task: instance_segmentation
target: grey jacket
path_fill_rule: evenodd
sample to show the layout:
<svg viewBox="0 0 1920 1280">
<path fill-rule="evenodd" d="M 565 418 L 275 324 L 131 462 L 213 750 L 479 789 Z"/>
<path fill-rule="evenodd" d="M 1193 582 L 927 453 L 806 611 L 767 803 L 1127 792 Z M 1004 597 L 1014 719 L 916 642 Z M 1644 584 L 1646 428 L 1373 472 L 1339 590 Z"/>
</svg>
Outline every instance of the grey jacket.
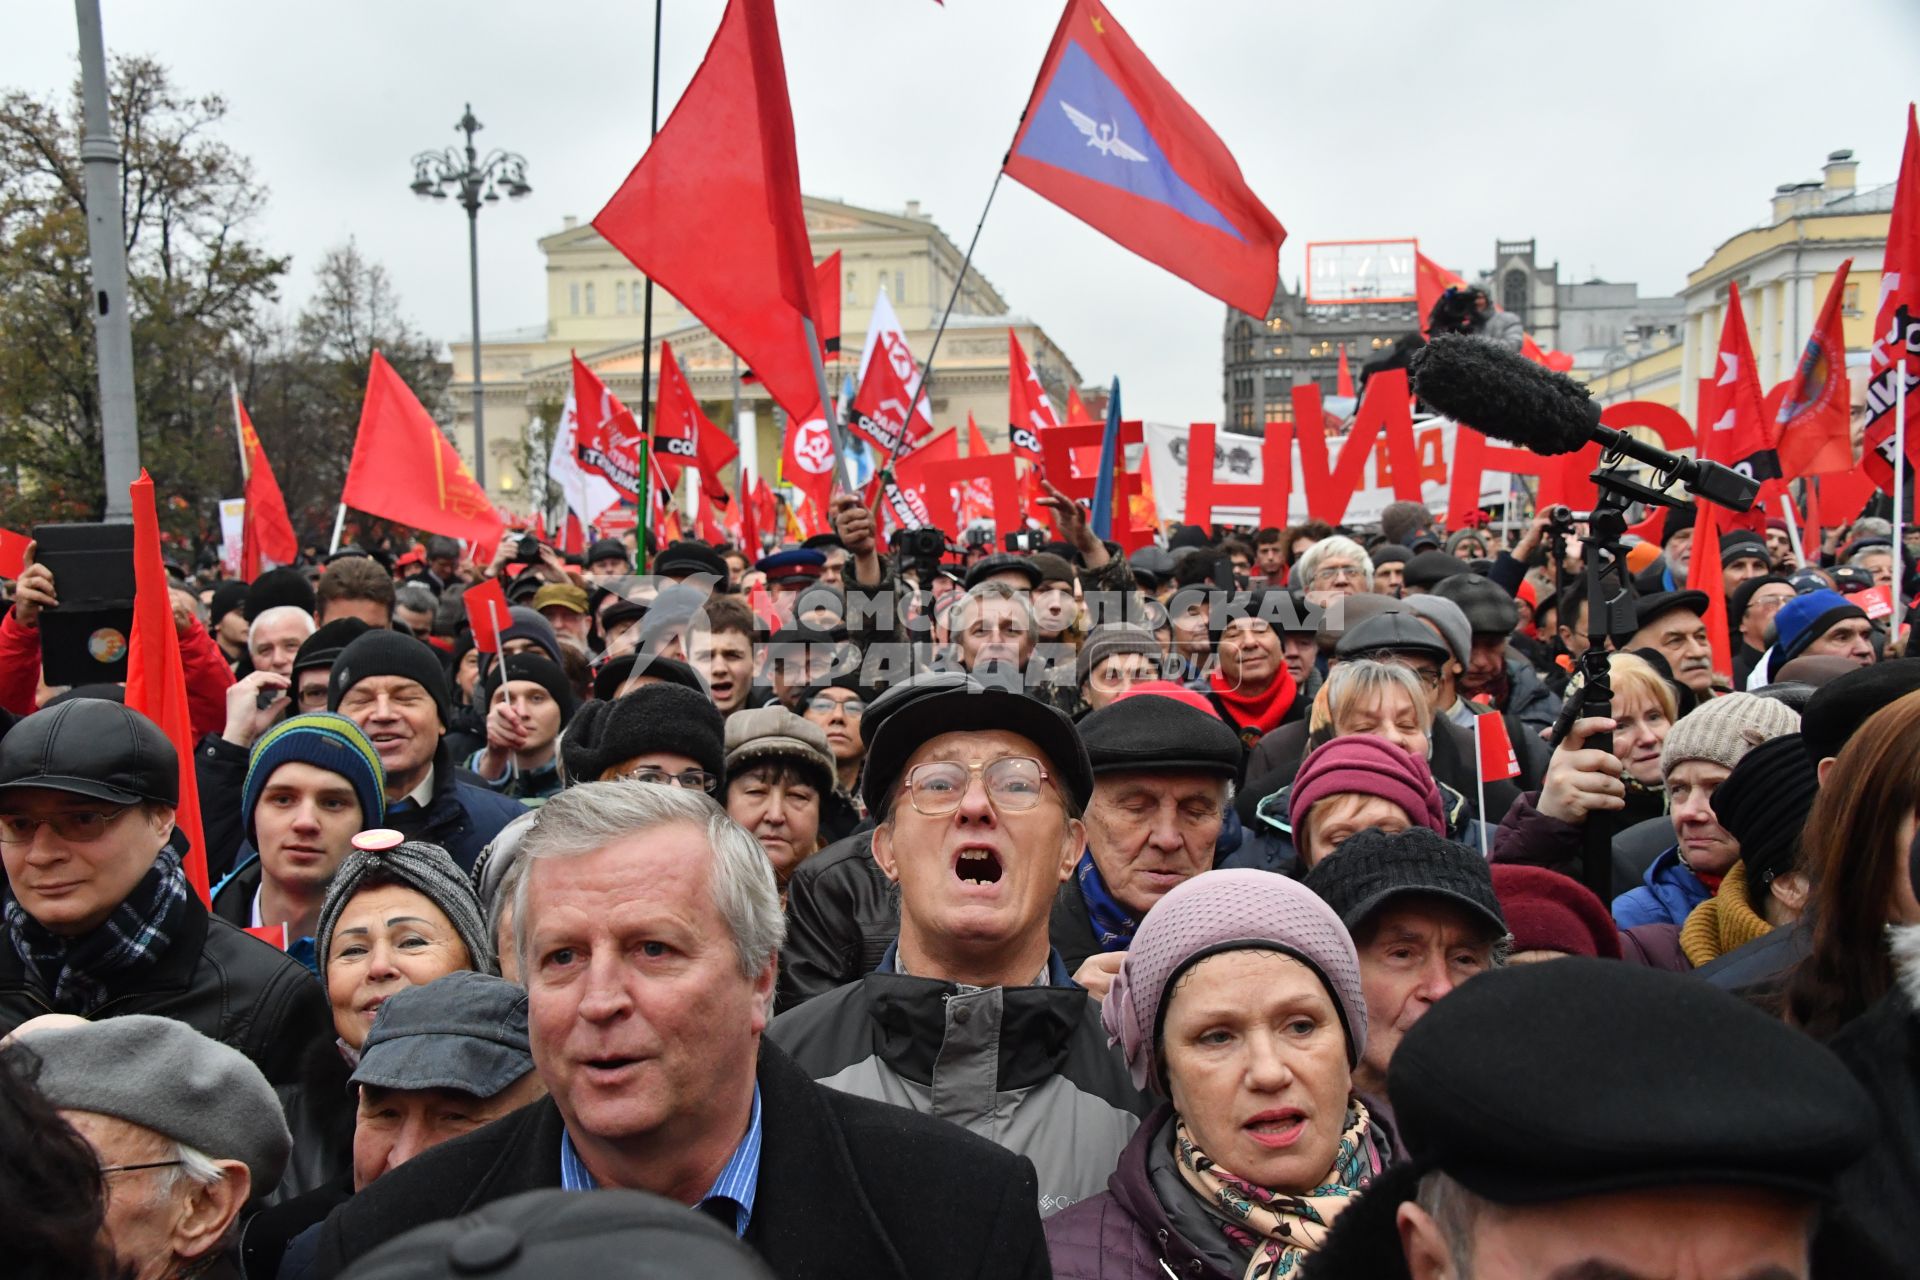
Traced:
<svg viewBox="0 0 1920 1280">
<path fill-rule="evenodd" d="M 1073 982 L 1056 954 L 1050 957 L 1048 986 L 975 988 L 898 973 L 892 948 L 878 970 L 849 985 L 817 997 L 775 1019 L 767 1035 L 814 1081 L 845 1092 L 943 1118 L 1032 1161 L 1038 1173 L 1039 1210 L 1044 1217 L 1102 1190 L 1151 1103 L 1132 1084 L 1123 1060 L 1107 1044 L 1098 1004 Z"/>
</svg>

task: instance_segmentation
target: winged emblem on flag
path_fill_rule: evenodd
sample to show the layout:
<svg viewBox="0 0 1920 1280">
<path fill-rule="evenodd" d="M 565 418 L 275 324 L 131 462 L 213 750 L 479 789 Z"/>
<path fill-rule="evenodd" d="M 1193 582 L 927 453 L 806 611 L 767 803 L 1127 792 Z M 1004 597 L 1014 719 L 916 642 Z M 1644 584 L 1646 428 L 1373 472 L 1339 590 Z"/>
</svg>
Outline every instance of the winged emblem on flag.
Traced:
<svg viewBox="0 0 1920 1280">
<path fill-rule="evenodd" d="M 1089 115 L 1062 101 L 1060 105 L 1063 111 L 1078 130 L 1087 137 L 1087 145 L 1095 148 L 1105 155 L 1135 162 L 1147 162 L 1147 156 L 1120 138 L 1115 124 L 1098 122 Z"/>
</svg>

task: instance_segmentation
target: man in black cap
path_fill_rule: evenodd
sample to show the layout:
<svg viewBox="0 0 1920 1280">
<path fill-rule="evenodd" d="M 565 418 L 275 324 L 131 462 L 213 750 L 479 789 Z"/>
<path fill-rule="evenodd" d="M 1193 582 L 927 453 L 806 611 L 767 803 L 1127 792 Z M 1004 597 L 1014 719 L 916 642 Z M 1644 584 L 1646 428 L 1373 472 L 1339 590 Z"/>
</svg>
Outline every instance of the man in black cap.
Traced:
<svg viewBox="0 0 1920 1280">
<path fill-rule="evenodd" d="M 1406 567 L 1414 555 L 1409 548 L 1389 543 L 1373 548 L 1369 554 L 1374 568 L 1372 590 L 1376 593 L 1398 598 L 1403 594 L 1406 583 Z"/>
<path fill-rule="evenodd" d="M 1045 1215 L 1101 1190 L 1146 1107 L 1099 1025 L 1099 1006 L 1078 986 L 1049 940 L 1049 916 L 1058 890 L 1073 877 L 1088 835 L 1081 817 L 1094 789 L 1088 753 L 1067 717 L 1037 700 L 951 673 L 900 691 L 874 729 L 863 793 L 877 824 L 872 834 L 873 861 L 899 888 L 900 934 L 874 973 L 779 1016 L 770 1035 L 814 1079 L 842 1090 L 946 1118 L 1031 1159 L 1039 1172 L 1039 1209 Z"/>
<path fill-rule="evenodd" d="M 1633 584 L 1642 596 L 1685 589 L 1689 574 L 1691 550 L 1696 514 L 1695 507 L 1666 508 L 1662 539 L 1662 555 L 1636 577 Z"/>
<path fill-rule="evenodd" d="M 497 1122 L 427 1151 L 365 1187 L 321 1225 L 314 1273 L 332 1277 L 363 1254 L 408 1229 L 537 1188 L 646 1190 L 697 1208 L 758 1251 L 779 1276 L 951 1277 L 1048 1275 L 1032 1165 L 950 1125 L 818 1086 L 765 1035 L 784 924 L 772 866 L 756 842 L 705 796 L 675 787 L 588 781 L 562 792 L 541 809 L 519 846 L 513 939 L 527 976 L 529 1045 L 548 1096 Z"/>
<path fill-rule="evenodd" d="M 1663 655 L 1676 681 L 1692 690 L 1698 699 L 1713 696 L 1712 652 L 1704 617 L 1710 604 L 1705 592 L 1678 589 L 1645 595 L 1636 600 L 1636 631 L 1625 647 L 1628 651 L 1649 648 Z"/>
<path fill-rule="evenodd" d="M 604 538 L 595 541 L 589 547 L 585 556 L 587 577 L 594 581 L 603 581 L 631 575 L 633 568 L 632 559 L 624 543 L 616 539 Z"/>
<path fill-rule="evenodd" d="M 230 664 L 237 663 L 246 651 L 249 624 L 244 612 L 248 583 L 230 579 L 222 582 L 214 589 L 209 607 L 209 631 L 222 654 Z"/>
<path fill-rule="evenodd" d="M 1078 983 L 1097 999 L 1104 999 L 1142 918 L 1169 890 L 1212 867 L 1241 753 L 1237 735 L 1189 693 L 1183 698 L 1142 692 L 1127 694 L 1081 721 L 1079 727 L 1094 773 L 1094 788 L 1084 816 L 1088 840 L 1071 878 L 1056 894 L 1049 930 L 1053 945 Z"/>
<path fill-rule="evenodd" d="M 1407 1031 L 1461 984 L 1503 963 L 1508 931 L 1484 857 L 1419 825 L 1394 834 L 1370 828 L 1356 833 L 1310 869 L 1304 882 L 1336 911 L 1354 939 L 1368 1010 L 1368 1034 L 1364 1056 L 1354 1072 L 1354 1087 L 1368 1096 L 1370 1110 L 1391 1117 L 1384 1104 L 1388 1069 Z"/>
<path fill-rule="evenodd" d="M 650 568 L 654 575 L 697 587 L 707 594 L 725 594 L 733 590 L 729 571 L 724 559 L 714 549 L 703 542 L 683 541 L 670 544 L 656 555 Z"/>
<path fill-rule="evenodd" d="M 526 810 L 518 802 L 461 779 L 444 741 L 451 715 L 450 694 L 445 670 L 430 647 L 392 630 L 369 630 L 344 648 L 331 669 L 328 708 L 353 719 L 375 746 L 386 774 L 387 824 L 412 839 L 440 845 L 464 868 L 470 867 L 486 844 L 512 819 Z"/>
<path fill-rule="evenodd" d="M 1158 640 L 1152 632 L 1141 626 L 1117 623 L 1098 626 L 1088 633 L 1076 656 L 1076 674 L 1079 691 L 1079 712 L 1082 717 L 1109 705 L 1126 692 L 1133 684 L 1158 679 L 1162 662 L 1162 651 Z"/>
<path fill-rule="evenodd" d="M 1536 731 L 1552 727 L 1558 715 L 1562 700 L 1551 692 L 1532 665 L 1510 649 L 1509 638 L 1520 621 L 1514 597 L 1488 579 L 1473 573 L 1457 573 L 1433 586 L 1432 593 L 1457 604 L 1468 619 L 1472 644 L 1464 673 L 1459 678 L 1460 692 L 1469 700 L 1486 697 L 1494 708 Z"/>
<path fill-rule="evenodd" d="M 1730 530 L 1721 535 L 1721 556 L 1725 590 L 1730 594 L 1747 581 L 1770 573 L 1770 559 L 1765 542 L 1759 535 L 1746 530 Z"/>
<path fill-rule="evenodd" d="M 149 719 L 118 703 L 78 698 L 28 716 L 0 739 L 0 854 L 8 877 L 3 919 L 8 942 L 0 947 L 0 1035 L 40 1013 L 60 1012 L 95 1018 L 142 1012 L 175 1018 L 247 1055 L 275 1085 L 295 1083 L 309 1052 L 333 1034 L 324 995 L 301 964 L 210 914 L 185 877 L 181 854 L 171 845 L 178 794 L 178 761 L 171 742 Z"/>
<path fill-rule="evenodd" d="M 1339 1220 L 1313 1267 L 1321 1280 L 1406 1275 L 1418 1280 L 1685 1277 L 1719 1280 L 1806 1280 L 1821 1207 L 1875 1133 L 1873 1105 L 1830 1052 L 1776 1019 L 1686 977 L 1608 960 L 1573 957 L 1511 968 L 1468 985 L 1406 1035 L 1387 1082 L 1407 1158 Z M 1829 1274 L 1880 1275 L 1855 1263 Z M 1702 1045 L 1712 1045 L 1712 1070 L 1700 1070 Z"/>
<path fill-rule="evenodd" d="M 494 792 L 533 807 L 562 788 L 558 742 L 577 708 L 578 703 L 562 669 L 542 655 L 516 653 L 495 664 L 481 683 L 481 704 L 487 708 L 486 743 L 465 764 Z"/>
<path fill-rule="evenodd" d="M 1458 558 L 1439 550 L 1419 551 L 1407 560 L 1403 572 L 1403 593 L 1408 595 L 1432 591 L 1440 582 L 1460 574 L 1462 566 Z"/>
<path fill-rule="evenodd" d="M 1729 617 L 1737 647 L 1733 656 L 1733 684 L 1736 689 L 1745 689 L 1749 678 L 1769 646 L 1768 635 L 1775 613 L 1796 594 L 1791 582 L 1784 576 L 1769 573 L 1749 577 L 1730 593 Z"/>
</svg>

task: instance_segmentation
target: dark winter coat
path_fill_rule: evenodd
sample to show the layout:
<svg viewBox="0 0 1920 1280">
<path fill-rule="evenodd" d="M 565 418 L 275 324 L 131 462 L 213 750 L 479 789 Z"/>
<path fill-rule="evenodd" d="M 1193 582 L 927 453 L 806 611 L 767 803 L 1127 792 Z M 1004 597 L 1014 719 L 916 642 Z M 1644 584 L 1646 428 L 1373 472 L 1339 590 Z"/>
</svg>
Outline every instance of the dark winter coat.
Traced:
<svg viewBox="0 0 1920 1280">
<path fill-rule="evenodd" d="M 758 1067 L 763 1129 L 757 1195 L 745 1238 L 781 1280 L 986 1280 L 1044 1280 L 1049 1274 L 1038 1215 L 1034 1169 L 1029 1162 L 946 1123 L 816 1086 L 775 1046 L 762 1042 Z M 559 1187 L 562 1120 L 551 1097 L 466 1135 L 435 1147 L 378 1179 L 329 1216 L 319 1233 L 315 1275 L 328 1278 L 380 1244 L 420 1224 L 454 1217 L 523 1191 Z"/>
<path fill-rule="evenodd" d="M 1881 1120 L 1877 1139 L 1858 1163 L 1843 1175 L 1838 1188 L 1838 1200 L 1849 1208 L 1853 1219 L 1892 1258 L 1920 1259 L 1920 1017 L 1904 981 L 1836 1035 L 1828 1046 L 1842 1059 L 1874 1100 Z"/>
<path fill-rule="evenodd" d="M 1539 791 L 1529 791 L 1517 797 L 1501 819 L 1492 844 L 1491 861 L 1497 864 L 1514 864 L 1541 867 L 1579 879 L 1582 874 L 1585 828 L 1545 814 L 1538 809 Z M 1627 808 L 1619 812 L 1589 815 L 1589 821 L 1599 823 L 1608 833 L 1610 847 L 1614 834 L 1648 819 L 1665 815 L 1665 794 L 1637 787 L 1627 789 Z M 1617 851 L 1611 854 L 1613 884 L 1609 897 L 1625 894 L 1639 885 L 1645 868 L 1638 867 Z"/>
<path fill-rule="evenodd" d="M 783 1011 L 857 980 L 877 966 L 899 932 L 899 888 L 882 873 L 871 855 L 871 832 L 863 832 L 830 845 L 802 862 L 789 881 L 786 900 L 787 938 L 781 954 L 776 993 L 776 1011 Z"/>
<path fill-rule="evenodd" d="M 1164 1141 L 1171 1108 L 1163 1105 L 1143 1123 L 1122 1154 L 1103 1191 L 1046 1220 L 1045 1235 L 1055 1280 L 1164 1280 L 1168 1275 L 1184 1280 L 1239 1280 L 1240 1272 L 1227 1272 L 1180 1233 L 1152 1183 L 1148 1161 L 1153 1142 Z"/>
<path fill-rule="evenodd" d="M 1043 1217 L 1100 1190 L 1148 1106 L 1101 1026 L 1099 1004 L 1073 982 L 1057 955 L 1050 957 L 1048 985 L 963 990 L 954 983 L 898 973 L 891 951 L 875 973 L 777 1017 L 767 1034 L 812 1079 L 823 1085 L 953 1122 L 1032 1161 L 1038 1175 L 1038 1204 Z"/>
</svg>

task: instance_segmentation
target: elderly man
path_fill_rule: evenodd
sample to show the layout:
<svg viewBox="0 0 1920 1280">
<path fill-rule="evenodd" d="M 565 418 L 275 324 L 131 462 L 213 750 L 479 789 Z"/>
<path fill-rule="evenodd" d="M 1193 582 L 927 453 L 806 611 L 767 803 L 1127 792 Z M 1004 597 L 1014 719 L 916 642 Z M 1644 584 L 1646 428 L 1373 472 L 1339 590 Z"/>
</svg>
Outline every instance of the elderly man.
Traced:
<svg viewBox="0 0 1920 1280">
<path fill-rule="evenodd" d="M 314 618 L 298 606 L 277 606 L 266 610 L 253 620 L 248 631 L 247 647 L 255 672 L 270 672 L 283 677 L 290 675 L 293 662 L 302 644 L 315 630 Z"/>
<path fill-rule="evenodd" d="M 8 1054 L 29 1053 L 39 1060 L 38 1088 L 97 1153 L 106 1194 L 104 1242 L 135 1280 L 169 1280 L 234 1274 L 232 1253 L 241 1211 L 251 1197 L 274 1188 L 287 1161 L 292 1141 L 272 1086 L 244 1055 L 172 1018 L 130 1014 L 97 1022 L 54 1020 L 26 1028 Z"/>
<path fill-rule="evenodd" d="M 998 577 L 988 577 L 971 588 L 957 609 L 952 622 L 953 641 L 962 669 L 978 674 L 987 673 L 1016 682 L 1021 679 L 1038 641 L 1037 622 L 1027 594 Z"/>
<path fill-rule="evenodd" d="M 1387 1084 L 1414 1175 L 1379 1184 L 1333 1227 L 1313 1273 L 1331 1280 L 1399 1274 L 1418 1280 L 1515 1280 L 1538 1277 L 1680 1277 L 1807 1280 L 1816 1226 L 1841 1174 L 1872 1144 L 1877 1125 L 1873 1104 L 1832 1054 L 1793 1028 L 1693 979 L 1608 960 L 1574 957 L 1493 973 L 1450 998 L 1405 1036 Z M 1890 1261 L 1860 1258 L 1831 1267 L 1834 1275 L 1896 1274 Z M 1711 1044 L 1713 1068 L 1701 1071 L 1700 1046 Z M 1637 1083 L 1629 1092 L 1616 1087 L 1625 1072 Z"/>
<path fill-rule="evenodd" d="M 1863 609 L 1845 596 L 1831 589 L 1819 589 L 1795 597 L 1783 604 L 1773 615 L 1774 643 L 1755 665 L 1748 687 L 1757 687 L 1775 678 L 1777 673 L 1795 658 L 1811 655 L 1844 657 L 1862 666 L 1872 665 L 1877 659 L 1871 640 L 1871 625 Z"/>
<path fill-rule="evenodd" d="M 423 583 L 415 581 L 402 584 L 396 588 L 393 610 L 393 622 L 397 628 L 403 628 L 416 637 L 425 640 L 431 635 L 439 604 L 438 599 L 432 590 Z"/>
<path fill-rule="evenodd" d="M 1700 699 L 1713 695 L 1712 653 L 1704 617 L 1710 604 L 1705 592 L 1684 590 L 1658 593 L 1639 598 L 1636 602 L 1637 629 L 1626 645 L 1627 650 L 1650 648 L 1662 654 L 1678 682 L 1687 686 Z"/>
<path fill-rule="evenodd" d="M 1082 711 L 1097 711 L 1112 704 L 1134 684 L 1159 679 L 1162 653 L 1157 637 L 1144 626 L 1120 623 L 1098 625 L 1086 636 L 1076 656 L 1076 673 Z"/>
<path fill-rule="evenodd" d="M 1180 698 L 1145 692 L 1126 695 L 1082 720 L 1079 727 L 1094 773 L 1094 791 L 1086 811 L 1087 846 L 1075 866 L 1074 877 L 1056 893 L 1049 930 L 1053 943 L 1081 986 L 1103 1000 L 1144 915 L 1174 886 L 1214 866 L 1215 846 L 1228 811 L 1228 795 L 1242 756 L 1237 736 L 1191 692 Z"/>
<path fill-rule="evenodd" d="M 1773 574 L 1765 574 L 1748 579 L 1730 593 L 1729 616 L 1734 628 L 1737 645 L 1733 658 L 1733 681 L 1735 688 L 1744 688 L 1755 667 L 1764 656 L 1776 613 L 1797 594 L 1787 578 Z"/>
<path fill-rule="evenodd" d="M 1372 590 L 1374 567 L 1370 558 L 1359 545 L 1347 537 L 1335 535 L 1313 543 L 1299 558 L 1290 577 L 1290 584 L 1302 591 L 1310 603 L 1324 606 L 1339 596 L 1364 593 Z"/>
<path fill-rule="evenodd" d="M 586 590 L 571 582 L 545 584 L 534 594 L 531 607 L 547 621 L 557 636 L 569 638 L 583 650 L 588 647 L 593 624 Z"/>
<path fill-rule="evenodd" d="M 370 630 L 345 647 L 331 669 L 328 707 L 354 721 L 374 744 L 385 772 L 388 824 L 408 837 L 444 846 L 463 868 L 471 866 L 486 843 L 524 809 L 518 802 L 461 780 L 443 743 L 452 711 L 446 672 L 432 650 L 418 641 L 391 630 Z"/>
<path fill-rule="evenodd" d="M 1294 602 L 1286 592 L 1268 588 L 1239 594 L 1216 603 L 1210 625 L 1217 634 L 1218 670 L 1192 686 L 1211 700 L 1220 716 L 1238 735 L 1249 754 L 1263 736 L 1283 724 L 1303 717 L 1309 700 L 1304 696 L 1283 651 L 1282 630 L 1294 615 Z"/>
<path fill-rule="evenodd" d="M 1352 1080 L 1376 1115 L 1392 1118 L 1385 1101 L 1389 1065 L 1406 1032 L 1433 1006 L 1461 984 L 1501 963 L 1508 931 L 1486 862 L 1478 853 L 1420 826 L 1397 832 L 1361 830 L 1309 870 L 1304 883 L 1332 906 L 1352 935 L 1359 959 L 1368 1015 L 1367 1045 Z"/>
<path fill-rule="evenodd" d="M 79 698 L 29 716 L 0 739 L 0 853 L 7 875 L 6 945 L 0 945 L 0 1033 L 49 1010 L 96 1018 L 148 1012 L 175 1018 L 245 1053 L 276 1085 L 295 1082 L 308 1052 L 333 1034 L 323 993 L 301 964 L 209 914 L 186 880 L 180 854 L 170 846 L 178 797 L 178 761 L 170 741 L 151 721 L 118 703 Z"/>
<path fill-rule="evenodd" d="M 900 933 L 875 972 L 781 1015 L 771 1035 L 811 1077 L 836 1088 L 948 1119 L 1033 1160 L 1039 1171 L 1039 1208 L 1048 1214 L 1102 1189 L 1146 1107 L 1099 1024 L 1099 1007 L 1075 982 L 1049 940 L 1049 914 L 1060 887 L 1071 879 L 1088 837 L 1081 815 L 1094 789 L 1087 751 L 1066 716 L 1034 699 L 953 675 L 924 683 L 889 709 L 874 731 L 863 793 L 877 824 L 872 835 L 873 861 L 899 887 Z"/>
<path fill-rule="evenodd" d="M 368 1186 L 322 1224 L 315 1271 L 325 1277 L 403 1230 L 539 1187 L 643 1189 L 700 1208 L 761 1252 L 778 1276 L 1045 1276 L 1032 1166 L 954 1128 L 814 1085 L 780 1050 L 764 1042 L 783 922 L 772 870 L 759 846 L 706 796 L 674 787 L 612 781 L 575 786 L 544 805 L 522 843 L 512 926 L 528 989 L 530 1051 L 548 1096 L 505 1119 L 426 1152 Z"/>
<path fill-rule="evenodd" d="M 1684 589 L 1689 576 L 1692 543 L 1696 513 L 1692 506 L 1666 509 L 1662 535 L 1661 556 L 1634 579 L 1636 588 L 1643 596 Z"/>
</svg>

